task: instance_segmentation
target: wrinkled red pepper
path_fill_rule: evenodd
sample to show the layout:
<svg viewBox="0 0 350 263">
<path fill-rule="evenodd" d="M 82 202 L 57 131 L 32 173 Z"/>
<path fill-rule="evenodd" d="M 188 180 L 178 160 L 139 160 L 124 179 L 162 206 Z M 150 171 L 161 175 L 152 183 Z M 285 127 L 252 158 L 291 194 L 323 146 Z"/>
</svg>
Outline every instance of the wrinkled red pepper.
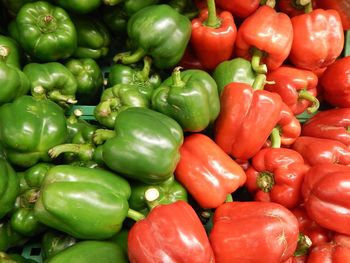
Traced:
<svg viewBox="0 0 350 263">
<path fill-rule="evenodd" d="M 294 65 L 300 68 L 314 71 L 315 70 L 326 67 L 332 64 L 341 53 L 344 45 L 344 34 L 342 24 L 338 13 L 334 10 L 329 10 L 317 9 L 309 13 L 293 17 L 291 20 L 293 25 L 294 36 L 289 58 Z"/>
<path fill-rule="evenodd" d="M 246 18 L 239 28 L 238 30 L 235 49 L 235 54 L 246 59 L 254 58 L 252 60 L 252 68 L 259 73 L 266 73 L 266 68 L 262 67 L 263 65 L 258 66 L 261 58 L 262 62 L 266 64 L 269 70 L 273 70 L 280 67 L 289 54 L 291 49 L 293 37 L 293 28 L 290 18 L 284 13 L 277 12 L 271 7 L 265 5 L 258 8 L 257 11 L 250 16 Z"/>
<path fill-rule="evenodd" d="M 232 193 L 245 183 L 246 177 L 244 170 L 232 159 L 212 140 L 208 137 L 202 134 L 193 134 L 186 137 L 183 144 L 180 149 L 180 160 L 175 171 L 175 177 L 189 192 L 192 196 L 202 208 L 216 208 L 224 202 L 228 194 Z"/>
<path fill-rule="evenodd" d="M 274 202 L 280 204 L 289 209 L 298 206 L 303 201 L 301 193 L 301 188 L 305 173 L 309 170 L 309 166 L 305 165 L 302 156 L 297 152 L 293 150 L 284 148 L 264 148 L 253 157 L 251 166 L 247 169 L 246 173 L 247 177 L 246 186 L 251 193 L 253 193 L 256 201 Z"/>
<path fill-rule="evenodd" d="M 128 254 L 130 262 L 133 263 L 139 262 L 146 263 L 181 262 L 213 263 L 214 259 L 213 252 L 204 228 L 199 218 L 191 206 L 187 203 L 183 201 L 179 201 L 168 205 L 159 205 L 152 209 L 147 218 L 135 223 L 129 232 L 128 237 Z"/>
<path fill-rule="evenodd" d="M 215 256 L 215 263 L 227 263 L 258 262 L 264 263 L 279 262 L 284 262 L 292 256 L 296 248 L 298 239 L 298 222 L 294 215 L 287 209 L 279 204 L 267 202 L 232 202 L 225 203 L 216 209 L 213 220 L 214 225 L 210 234 L 210 240 Z"/>
<path fill-rule="evenodd" d="M 313 72 L 305 70 L 298 69 L 293 67 L 285 66 L 281 66 L 281 67 L 267 74 L 267 80 L 269 81 L 264 87 L 264 89 L 269 91 L 278 93 L 281 97 L 284 102 L 289 106 L 293 113 L 293 114 L 297 115 L 303 112 L 307 109 L 310 114 L 316 112 L 319 106 L 319 102 L 316 97 L 317 95 L 317 88 L 318 78 Z"/>
<path fill-rule="evenodd" d="M 260 4 L 260 0 L 216 0 L 217 5 L 224 10 L 226 10 L 230 12 L 235 16 L 242 17 L 240 18 L 245 18 L 247 17 L 257 10 Z"/>
<path fill-rule="evenodd" d="M 309 217 L 321 226 L 339 233 L 350 235 L 350 184 L 350 167 L 348 166 L 336 164 L 320 164 L 311 168 L 305 176 L 302 191 L 305 203 L 306 210 Z"/>
<path fill-rule="evenodd" d="M 337 10 L 341 18 L 342 23 L 344 30 L 349 30 L 350 28 L 350 2 L 347 0 L 316 0 L 317 6 L 318 8 L 327 9 L 332 9 Z"/>
</svg>

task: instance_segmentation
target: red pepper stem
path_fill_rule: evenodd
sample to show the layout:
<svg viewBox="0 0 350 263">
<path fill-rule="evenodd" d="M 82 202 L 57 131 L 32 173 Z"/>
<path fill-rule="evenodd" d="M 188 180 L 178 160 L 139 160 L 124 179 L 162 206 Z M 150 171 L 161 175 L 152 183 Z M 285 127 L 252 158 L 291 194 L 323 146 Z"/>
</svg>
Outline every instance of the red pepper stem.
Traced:
<svg viewBox="0 0 350 263">
<path fill-rule="evenodd" d="M 296 5 L 305 6 L 311 3 L 311 0 L 295 0 L 295 3 Z"/>
<path fill-rule="evenodd" d="M 225 203 L 229 202 L 233 202 L 233 199 L 231 194 L 229 194 L 226 196 Z"/>
<path fill-rule="evenodd" d="M 312 2 L 311 2 L 305 6 L 304 12 L 307 13 L 311 13 L 313 10 Z"/>
<path fill-rule="evenodd" d="M 130 52 L 123 52 L 116 55 L 113 59 L 114 62 L 118 62 L 120 61 L 124 64 L 130 64 L 135 63 L 141 60 L 146 54 L 145 50 L 141 48 L 138 48 L 137 50 L 132 53 Z"/>
<path fill-rule="evenodd" d="M 175 67 L 172 73 L 172 79 L 173 83 L 172 86 L 177 87 L 184 87 L 185 85 L 185 84 L 181 79 L 181 73 L 180 69 L 182 69 L 182 67 Z"/>
<path fill-rule="evenodd" d="M 271 147 L 272 148 L 280 148 L 281 146 L 281 142 L 280 129 L 278 127 L 274 127 L 270 135 Z"/>
<path fill-rule="evenodd" d="M 267 171 L 263 171 L 265 172 L 260 172 L 258 176 L 256 181 L 257 187 L 261 189 L 264 193 L 270 192 L 273 187 L 275 183 L 273 174 Z"/>
<path fill-rule="evenodd" d="M 255 79 L 253 85 L 252 83 L 252 88 L 255 90 L 263 90 L 264 88 L 264 86 L 266 82 L 266 75 L 262 74 L 258 74 Z"/>
<path fill-rule="evenodd" d="M 219 28 L 221 24 L 221 22 L 219 18 L 217 16 L 216 11 L 215 0 L 207 0 L 208 12 L 208 17 L 206 21 L 204 23 L 205 26 L 213 28 Z"/>
<path fill-rule="evenodd" d="M 145 217 L 142 213 L 141 215 L 141 213 L 129 208 L 127 213 L 127 217 L 132 219 L 132 220 L 136 221 L 136 222 L 141 220 L 146 218 Z"/>
<path fill-rule="evenodd" d="M 276 4 L 276 1 L 274 0 L 261 0 L 260 3 L 260 5 L 266 5 L 272 7 L 270 8 L 274 8 Z"/>
<path fill-rule="evenodd" d="M 315 113 L 318 109 L 320 105 L 320 103 L 318 99 L 312 95 L 305 89 L 299 91 L 298 96 L 299 99 L 304 99 L 308 101 L 312 102 L 312 106 L 307 108 L 307 112 L 310 114 L 311 114 Z"/>
<path fill-rule="evenodd" d="M 256 48 L 254 48 L 253 51 L 253 53 L 251 61 L 252 67 L 255 72 L 259 74 L 266 74 L 267 72 L 267 68 L 266 64 L 260 64 L 261 60 L 264 55 L 262 51 Z"/>
<path fill-rule="evenodd" d="M 308 252 L 308 251 L 312 244 L 312 242 L 310 238 L 302 233 L 299 233 L 298 241 L 296 251 L 294 252 L 294 256 L 303 256 L 309 253 Z"/>
<path fill-rule="evenodd" d="M 65 153 L 73 153 L 78 155 L 80 160 L 93 160 L 94 154 L 94 147 L 90 144 L 62 144 L 54 147 L 49 150 L 48 153 L 51 158 L 55 158 L 59 156 L 60 154 Z"/>
<path fill-rule="evenodd" d="M 114 130 L 102 129 L 98 129 L 94 132 L 93 137 L 93 142 L 98 145 L 101 144 L 107 140 L 116 136 L 116 132 Z"/>
<path fill-rule="evenodd" d="M 144 64 L 142 71 L 140 71 L 138 75 L 140 76 L 142 80 L 146 81 L 148 79 L 151 68 L 152 60 L 150 57 L 146 56 L 145 56 L 143 60 Z"/>
</svg>

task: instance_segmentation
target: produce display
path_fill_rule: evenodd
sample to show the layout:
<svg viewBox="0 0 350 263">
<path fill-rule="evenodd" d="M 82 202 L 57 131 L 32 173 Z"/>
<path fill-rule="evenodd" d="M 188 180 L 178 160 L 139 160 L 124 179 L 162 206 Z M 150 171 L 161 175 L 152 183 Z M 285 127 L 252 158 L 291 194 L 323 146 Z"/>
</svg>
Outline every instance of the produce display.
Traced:
<svg viewBox="0 0 350 263">
<path fill-rule="evenodd" d="M 302 263 L 350 263 L 350 2 L 345 0 L 16 0 L 0 0 L 0 263 Z"/>
</svg>

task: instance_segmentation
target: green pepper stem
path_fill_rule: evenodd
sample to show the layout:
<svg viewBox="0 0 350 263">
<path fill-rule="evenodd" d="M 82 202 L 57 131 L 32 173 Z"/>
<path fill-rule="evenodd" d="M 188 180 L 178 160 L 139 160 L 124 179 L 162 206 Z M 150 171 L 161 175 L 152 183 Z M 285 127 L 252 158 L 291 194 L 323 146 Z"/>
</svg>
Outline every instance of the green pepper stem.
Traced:
<svg viewBox="0 0 350 263">
<path fill-rule="evenodd" d="M 205 26 L 213 28 L 218 28 L 221 26 L 221 22 L 219 18 L 217 16 L 216 11 L 215 0 L 207 0 L 208 12 L 208 17 L 206 21 L 204 23 Z"/>
<path fill-rule="evenodd" d="M 260 172 L 257 178 L 256 183 L 257 187 L 261 189 L 264 193 L 270 192 L 273 187 L 275 183 L 274 181 L 274 177 L 272 173 L 265 171 L 264 172 Z"/>
<path fill-rule="evenodd" d="M 263 52 L 260 50 L 256 48 L 253 48 L 253 53 L 251 61 L 252 67 L 255 72 L 259 74 L 266 74 L 267 72 L 267 68 L 266 64 L 260 64 L 263 56 L 264 56 Z"/>
<path fill-rule="evenodd" d="M 150 187 L 145 191 L 144 196 L 147 204 L 150 210 L 151 210 L 160 204 L 158 201 L 160 194 L 158 189 L 154 187 Z"/>
<path fill-rule="evenodd" d="M 229 194 L 226 196 L 225 203 L 229 202 L 233 202 L 233 199 L 231 194 Z"/>
<path fill-rule="evenodd" d="M 260 5 L 266 5 L 272 7 L 270 8 L 274 8 L 276 4 L 276 1 L 274 0 L 261 0 L 260 3 Z"/>
<path fill-rule="evenodd" d="M 299 99 L 304 99 L 309 101 L 312 102 L 312 106 L 307 108 L 307 112 L 310 114 L 311 114 L 315 113 L 318 109 L 320 105 L 319 100 L 308 92 L 306 89 L 304 89 L 299 91 L 298 96 Z"/>
<path fill-rule="evenodd" d="M 124 64 L 130 64 L 135 63 L 142 59 L 146 54 L 145 50 L 140 47 L 134 52 L 133 53 L 129 52 L 123 52 L 116 55 L 113 59 L 114 62 L 118 62 L 120 61 Z"/>
<path fill-rule="evenodd" d="M 64 102 L 70 104 L 76 104 L 77 102 L 77 101 L 73 95 L 64 95 L 58 90 L 54 90 L 50 92 L 49 91 L 48 98 L 50 99 L 57 102 Z"/>
<path fill-rule="evenodd" d="M 175 67 L 172 73 L 172 82 L 173 82 L 172 86 L 177 87 L 184 87 L 185 85 L 186 84 L 182 81 L 181 77 L 181 73 L 180 69 L 182 69 L 182 67 Z"/>
<path fill-rule="evenodd" d="M 308 5 L 311 1 L 312 0 L 295 0 L 295 4 L 297 5 L 304 6 Z"/>
<path fill-rule="evenodd" d="M 145 56 L 143 60 L 144 64 L 142 71 L 138 72 L 138 73 L 139 79 L 140 77 L 143 81 L 147 81 L 148 80 L 151 68 L 152 60 L 150 57 L 146 56 Z"/>
<path fill-rule="evenodd" d="M 302 233 L 299 233 L 297 247 L 295 253 L 294 251 L 294 256 L 302 256 L 307 254 L 310 247 L 311 247 L 312 243 L 311 239 L 307 236 Z"/>
<path fill-rule="evenodd" d="M 54 147 L 49 150 L 48 153 L 51 158 L 55 158 L 59 156 L 60 154 L 65 153 L 73 153 L 78 155 L 80 160 L 93 160 L 94 154 L 94 147 L 90 144 L 62 144 Z"/>
<path fill-rule="evenodd" d="M 278 127 L 274 127 L 270 135 L 271 147 L 272 148 L 280 148 L 281 146 L 281 142 L 280 129 Z"/>
<path fill-rule="evenodd" d="M 10 51 L 8 47 L 2 46 L 0 44 L 0 59 L 7 59 L 5 58 L 9 55 Z"/>
<path fill-rule="evenodd" d="M 141 213 L 132 209 L 129 208 L 127 213 L 127 217 L 132 219 L 132 220 L 136 221 L 136 222 L 141 220 L 146 218 L 145 217 L 142 213 Z"/>
<path fill-rule="evenodd" d="M 312 1 L 306 5 L 304 11 L 306 13 L 311 13 L 313 10 Z"/>
<path fill-rule="evenodd" d="M 101 144 L 107 140 L 116 136 L 116 132 L 114 130 L 102 129 L 98 129 L 94 132 L 93 137 L 93 142 L 96 144 Z"/>
<path fill-rule="evenodd" d="M 266 82 L 266 75 L 264 74 L 258 74 L 255 79 L 252 85 L 253 90 L 260 90 L 264 89 L 264 86 Z"/>
</svg>

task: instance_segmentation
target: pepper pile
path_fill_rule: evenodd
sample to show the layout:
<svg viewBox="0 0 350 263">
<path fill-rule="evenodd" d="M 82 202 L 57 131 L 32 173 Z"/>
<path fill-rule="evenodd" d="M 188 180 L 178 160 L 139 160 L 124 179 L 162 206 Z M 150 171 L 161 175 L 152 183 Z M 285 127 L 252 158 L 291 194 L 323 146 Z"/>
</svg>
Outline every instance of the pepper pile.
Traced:
<svg viewBox="0 0 350 263">
<path fill-rule="evenodd" d="M 143 263 L 180 262 L 203 263 L 340 263 L 350 262 L 350 56 L 341 56 L 344 45 L 344 31 L 350 29 L 350 6 L 346 0 L 264 0 L 195 0 L 67 0 L 33 1 L 0 0 L 2 4 L 0 14 L 0 262 L 38 262 L 21 256 L 21 250 L 29 244 L 40 243 L 42 261 L 48 263 L 111 263 L 122 262 Z M 93 107 L 94 120 L 86 120 L 83 112 L 73 105 Z"/>
</svg>

